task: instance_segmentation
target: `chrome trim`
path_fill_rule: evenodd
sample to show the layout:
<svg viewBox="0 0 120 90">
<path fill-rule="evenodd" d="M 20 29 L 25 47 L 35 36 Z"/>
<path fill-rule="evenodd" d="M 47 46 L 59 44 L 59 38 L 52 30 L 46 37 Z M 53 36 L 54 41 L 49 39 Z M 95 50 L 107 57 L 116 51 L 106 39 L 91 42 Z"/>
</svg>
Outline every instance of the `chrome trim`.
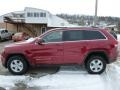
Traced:
<svg viewBox="0 0 120 90">
<path fill-rule="evenodd" d="M 69 43 L 75 42 L 79 42 L 92 41 L 97 41 L 108 40 L 108 39 L 103 32 L 96 30 L 91 30 L 92 31 L 97 31 L 101 33 L 105 38 L 106 39 L 100 39 L 88 40 L 82 40 L 70 41 L 63 41 L 57 42 L 53 42 L 41 43 L 44 44 L 53 44 L 62 43 L 71 42 Z M 67 30 L 60 30 L 63 31 L 69 31 Z M 76 31 L 74 30 L 69 30 L 72 31 Z M 86 31 L 90 31 L 90 30 L 86 30 Z M 59 30 L 54 30 L 57 31 Z M 82 30 L 81 29 L 81 31 L 82 31 Z M 84 30 L 83 29 L 83 31 L 84 31 Z M 52 32 L 52 31 L 51 30 L 51 32 Z M 63 35 L 63 32 L 62 33 Z M 45 34 L 45 36 L 46 36 L 46 35 Z M 42 38 L 43 38 L 43 37 L 42 36 Z"/>
<path fill-rule="evenodd" d="M 98 39 L 100 40 L 96 39 L 94 40 L 82 40 L 70 41 L 64 41 L 58 42 L 54 42 L 42 43 L 45 44 L 51 44 L 64 43 L 69 42 L 70 43 L 75 42 L 79 42 L 92 41 L 97 41 L 108 40 L 106 39 Z"/>
</svg>

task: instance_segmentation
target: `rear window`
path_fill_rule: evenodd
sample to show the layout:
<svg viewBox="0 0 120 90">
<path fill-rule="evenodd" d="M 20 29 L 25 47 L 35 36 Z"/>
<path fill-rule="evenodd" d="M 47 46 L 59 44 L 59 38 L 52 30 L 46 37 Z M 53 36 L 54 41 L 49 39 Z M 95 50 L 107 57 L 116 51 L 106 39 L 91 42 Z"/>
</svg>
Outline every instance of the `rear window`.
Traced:
<svg viewBox="0 0 120 90">
<path fill-rule="evenodd" d="M 110 34 L 116 39 L 117 39 L 117 35 L 114 31 L 110 31 Z"/>
</svg>

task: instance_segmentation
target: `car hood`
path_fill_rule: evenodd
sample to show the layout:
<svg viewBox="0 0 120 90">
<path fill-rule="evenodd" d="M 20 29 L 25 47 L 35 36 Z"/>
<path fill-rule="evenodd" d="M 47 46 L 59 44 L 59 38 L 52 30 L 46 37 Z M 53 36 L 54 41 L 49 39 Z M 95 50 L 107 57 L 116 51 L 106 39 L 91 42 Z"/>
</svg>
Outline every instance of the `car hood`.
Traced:
<svg viewBox="0 0 120 90">
<path fill-rule="evenodd" d="M 19 46 L 23 46 L 29 44 L 33 42 L 35 42 L 36 38 L 30 38 L 30 39 L 23 41 L 22 41 L 15 43 L 4 46 L 7 47 L 12 47 Z"/>
<path fill-rule="evenodd" d="M 4 47 L 13 47 L 18 46 L 22 46 L 26 44 L 27 44 L 31 43 L 26 41 L 22 41 L 20 42 L 19 42 L 7 45 Z"/>
</svg>

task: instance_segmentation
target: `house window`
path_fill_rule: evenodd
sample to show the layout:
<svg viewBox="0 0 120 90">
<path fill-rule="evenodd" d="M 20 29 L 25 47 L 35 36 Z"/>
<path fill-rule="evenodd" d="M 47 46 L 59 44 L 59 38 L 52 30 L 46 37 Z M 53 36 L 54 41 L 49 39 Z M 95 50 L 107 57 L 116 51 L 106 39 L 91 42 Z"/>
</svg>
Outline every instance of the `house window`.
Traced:
<svg viewBox="0 0 120 90">
<path fill-rule="evenodd" d="M 41 34 L 42 34 L 46 31 L 46 27 L 42 27 L 41 30 Z"/>
<path fill-rule="evenodd" d="M 40 17 L 46 17 L 46 13 L 40 13 Z"/>
<path fill-rule="evenodd" d="M 33 17 L 33 13 L 28 12 L 27 15 L 27 17 Z"/>
<path fill-rule="evenodd" d="M 43 13 L 43 16 L 46 17 L 46 13 Z"/>
<path fill-rule="evenodd" d="M 34 17 L 39 17 L 39 13 L 34 13 Z"/>
<path fill-rule="evenodd" d="M 20 14 L 19 16 L 20 18 L 24 18 L 24 14 Z"/>
</svg>

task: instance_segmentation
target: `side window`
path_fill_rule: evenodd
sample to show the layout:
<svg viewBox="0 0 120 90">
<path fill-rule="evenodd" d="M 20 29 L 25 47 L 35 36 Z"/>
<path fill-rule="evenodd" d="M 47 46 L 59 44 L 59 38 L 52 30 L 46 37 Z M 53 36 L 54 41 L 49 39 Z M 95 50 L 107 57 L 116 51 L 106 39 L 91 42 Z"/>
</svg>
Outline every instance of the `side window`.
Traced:
<svg viewBox="0 0 120 90">
<path fill-rule="evenodd" d="M 60 31 L 55 31 L 53 32 L 52 32 L 48 34 L 44 37 L 43 38 L 44 41 L 47 42 L 58 42 L 62 41 L 62 32 Z"/>
<path fill-rule="evenodd" d="M 64 31 L 63 34 L 63 40 L 66 41 L 70 41 L 83 40 L 83 31 L 79 30 L 71 30 L 69 31 Z"/>
<path fill-rule="evenodd" d="M 84 33 L 84 40 L 89 40 L 102 39 L 106 39 L 104 35 L 98 31 L 89 31 L 85 30 Z"/>
</svg>

